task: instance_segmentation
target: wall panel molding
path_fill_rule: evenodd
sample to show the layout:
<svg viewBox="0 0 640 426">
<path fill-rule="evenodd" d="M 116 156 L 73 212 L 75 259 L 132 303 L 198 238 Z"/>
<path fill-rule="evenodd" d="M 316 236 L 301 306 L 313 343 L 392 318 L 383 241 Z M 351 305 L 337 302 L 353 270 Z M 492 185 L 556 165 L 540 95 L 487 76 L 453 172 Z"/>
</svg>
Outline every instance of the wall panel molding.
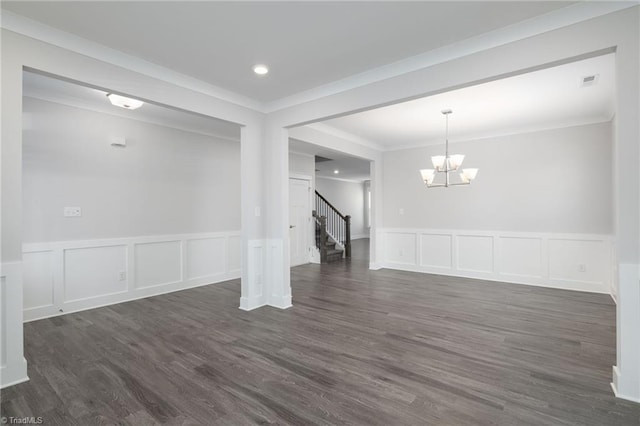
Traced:
<svg viewBox="0 0 640 426">
<path fill-rule="evenodd" d="M 23 334 L 21 306 L 15 304 L 16 301 L 22 304 L 23 297 L 20 284 L 22 277 L 22 262 L 7 262 L 1 264 L 0 271 L 0 375 L 0 388 L 8 387 L 29 380 L 27 373 L 27 363 L 23 355 Z"/>
<path fill-rule="evenodd" d="M 23 244 L 24 322 L 171 292 L 223 281 L 240 277 L 240 258 L 241 240 L 239 231 L 156 236 L 76 241 L 69 241 Z"/>
<path fill-rule="evenodd" d="M 381 231 L 385 243 L 382 267 L 394 269 L 480 279 L 565 289 L 610 294 L 615 285 L 612 281 L 613 271 L 613 239 L 609 235 L 541 233 L 427 229 L 386 228 Z"/>
</svg>

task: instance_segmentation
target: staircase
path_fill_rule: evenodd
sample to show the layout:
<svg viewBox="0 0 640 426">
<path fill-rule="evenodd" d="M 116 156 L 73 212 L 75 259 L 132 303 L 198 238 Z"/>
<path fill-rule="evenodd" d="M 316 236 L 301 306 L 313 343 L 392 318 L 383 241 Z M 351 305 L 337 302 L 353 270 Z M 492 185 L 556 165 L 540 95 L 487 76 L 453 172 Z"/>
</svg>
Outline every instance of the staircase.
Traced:
<svg viewBox="0 0 640 426">
<path fill-rule="evenodd" d="M 348 215 L 343 215 L 320 194 L 316 191 L 316 197 L 315 204 L 317 209 L 312 212 L 316 222 L 316 246 L 320 253 L 320 263 L 328 263 L 338 261 L 351 257 L 351 248 L 350 225 L 351 217 Z"/>
</svg>

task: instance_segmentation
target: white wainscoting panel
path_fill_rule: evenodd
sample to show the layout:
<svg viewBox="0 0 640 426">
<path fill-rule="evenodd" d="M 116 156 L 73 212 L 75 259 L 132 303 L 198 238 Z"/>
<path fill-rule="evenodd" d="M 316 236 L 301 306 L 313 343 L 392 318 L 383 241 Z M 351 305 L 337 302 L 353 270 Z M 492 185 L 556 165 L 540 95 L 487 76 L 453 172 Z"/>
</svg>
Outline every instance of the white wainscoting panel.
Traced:
<svg viewBox="0 0 640 426">
<path fill-rule="evenodd" d="M 0 389 L 27 381 L 27 364 L 23 352 L 23 316 L 22 307 L 23 303 L 22 272 L 23 262 L 9 262 L 0 264 L 0 385 Z"/>
<path fill-rule="evenodd" d="M 387 268 L 474 278 L 489 280 L 601 293 L 610 293 L 615 286 L 612 282 L 613 268 L 612 237 L 608 235 L 564 234 L 488 231 L 418 229 L 386 229 L 380 230 L 383 236 L 385 259 L 382 266 Z"/>
<path fill-rule="evenodd" d="M 23 258 L 23 301 L 25 310 L 45 307 L 54 305 L 54 276 L 52 251 L 47 251 L 24 253 Z"/>
<path fill-rule="evenodd" d="M 127 291 L 127 278 L 120 279 L 120 272 L 127 273 L 127 245 L 115 245 L 113 246 L 87 247 L 64 250 L 64 302 L 73 302 Z"/>
<path fill-rule="evenodd" d="M 385 249 L 386 254 L 385 259 L 391 263 L 400 264 L 415 265 L 417 257 L 416 254 L 416 245 L 417 235 L 414 233 L 407 233 L 397 232 L 395 233 L 386 233 L 386 239 Z"/>
<path fill-rule="evenodd" d="M 509 237 L 499 236 L 500 268 L 501 274 L 506 275 L 511 275 L 515 277 L 531 277 L 542 278 L 544 274 L 542 252 L 542 239 L 538 238 L 518 237 Z"/>
<path fill-rule="evenodd" d="M 596 291 L 602 282 L 610 280 L 610 273 L 605 261 L 610 260 L 610 251 L 598 241 L 581 241 L 583 240 L 554 238 L 549 240 L 549 276 L 551 280 L 562 283 L 569 287 L 592 288 Z"/>
<path fill-rule="evenodd" d="M 71 241 L 25 244 L 23 248 L 24 320 L 28 321 L 175 291 L 240 277 L 240 231 L 227 232 L 123 238 L 85 241 Z"/>
<path fill-rule="evenodd" d="M 472 272 L 489 273 L 494 270 L 493 236 L 471 235 L 456 235 L 457 251 L 457 269 L 461 271 Z"/>
<path fill-rule="evenodd" d="M 4 369 L 7 364 L 7 342 L 3 340 L 5 340 L 5 336 L 7 336 L 8 324 L 9 319 L 7 313 L 7 281 L 6 276 L 2 275 L 0 278 L 0 337 L 2 340 L 0 346 L 0 368 Z"/>
<path fill-rule="evenodd" d="M 182 247 L 180 241 L 168 241 L 164 242 L 159 242 L 139 243 L 135 244 L 135 273 L 134 280 L 136 288 L 143 288 L 180 282 L 182 279 Z"/>
<path fill-rule="evenodd" d="M 449 269 L 453 268 L 453 255 L 452 236 L 445 234 L 420 234 L 420 266 L 429 267 Z"/>
<path fill-rule="evenodd" d="M 245 310 L 252 310 L 267 304 L 266 295 L 264 291 L 264 278 L 263 273 L 264 269 L 265 247 L 265 240 L 248 240 L 247 262 L 248 264 L 247 270 L 246 280 L 244 276 L 242 283 L 243 287 L 241 292 L 242 294 L 240 301 L 240 309 Z"/>
<path fill-rule="evenodd" d="M 226 237 L 212 238 L 192 239 L 187 242 L 187 252 L 188 258 L 187 275 L 188 279 L 194 279 L 224 274 L 226 270 L 227 260 Z"/>
</svg>

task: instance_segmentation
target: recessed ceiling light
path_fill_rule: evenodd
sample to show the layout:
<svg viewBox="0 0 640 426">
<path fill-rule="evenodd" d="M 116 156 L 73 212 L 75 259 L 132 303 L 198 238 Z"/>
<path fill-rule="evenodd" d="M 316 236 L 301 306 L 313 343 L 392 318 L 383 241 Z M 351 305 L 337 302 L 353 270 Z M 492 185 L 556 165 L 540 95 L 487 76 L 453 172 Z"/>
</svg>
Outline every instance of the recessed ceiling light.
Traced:
<svg viewBox="0 0 640 426">
<path fill-rule="evenodd" d="M 253 70 L 256 74 L 261 75 L 265 75 L 269 72 L 269 68 L 265 65 L 261 64 L 258 64 L 253 67 Z"/>
<path fill-rule="evenodd" d="M 335 174 L 339 174 L 339 170 L 336 169 L 336 171 L 335 169 L 333 173 Z"/>
<path fill-rule="evenodd" d="M 133 110 L 141 107 L 145 102 L 138 100 L 110 93 L 106 95 L 111 103 L 115 106 L 121 107 L 127 109 Z"/>
</svg>

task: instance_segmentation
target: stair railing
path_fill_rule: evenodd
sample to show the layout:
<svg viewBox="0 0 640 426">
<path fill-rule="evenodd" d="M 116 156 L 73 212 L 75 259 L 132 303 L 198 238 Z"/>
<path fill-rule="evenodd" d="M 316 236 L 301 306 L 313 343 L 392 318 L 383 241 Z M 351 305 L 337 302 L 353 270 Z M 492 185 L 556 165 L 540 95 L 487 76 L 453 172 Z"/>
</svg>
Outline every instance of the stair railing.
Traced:
<svg viewBox="0 0 640 426">
<path fill-rule="evenodd" d="M 319 218 L 324 217 L 326 222 L 326 232 L 337 242 L 344 247 L 346 258 L 351 258 L 351 232 L 350 228 L 351 224 L 351 216 L 342 214 L 328 201 L 317 191 L 315 191 L 315 199 L 316 213 Z"/>
<path fill-rule="evenodd" d="M 316 246 L 320 253 L 320 263 L 327 263 L 328 248 L 327 245 L 328 240 L 327 225 L 327 218 L 324 216 L 319 216 L 314 209 L 313 214 L 316 225 Z"/>
</svg>

